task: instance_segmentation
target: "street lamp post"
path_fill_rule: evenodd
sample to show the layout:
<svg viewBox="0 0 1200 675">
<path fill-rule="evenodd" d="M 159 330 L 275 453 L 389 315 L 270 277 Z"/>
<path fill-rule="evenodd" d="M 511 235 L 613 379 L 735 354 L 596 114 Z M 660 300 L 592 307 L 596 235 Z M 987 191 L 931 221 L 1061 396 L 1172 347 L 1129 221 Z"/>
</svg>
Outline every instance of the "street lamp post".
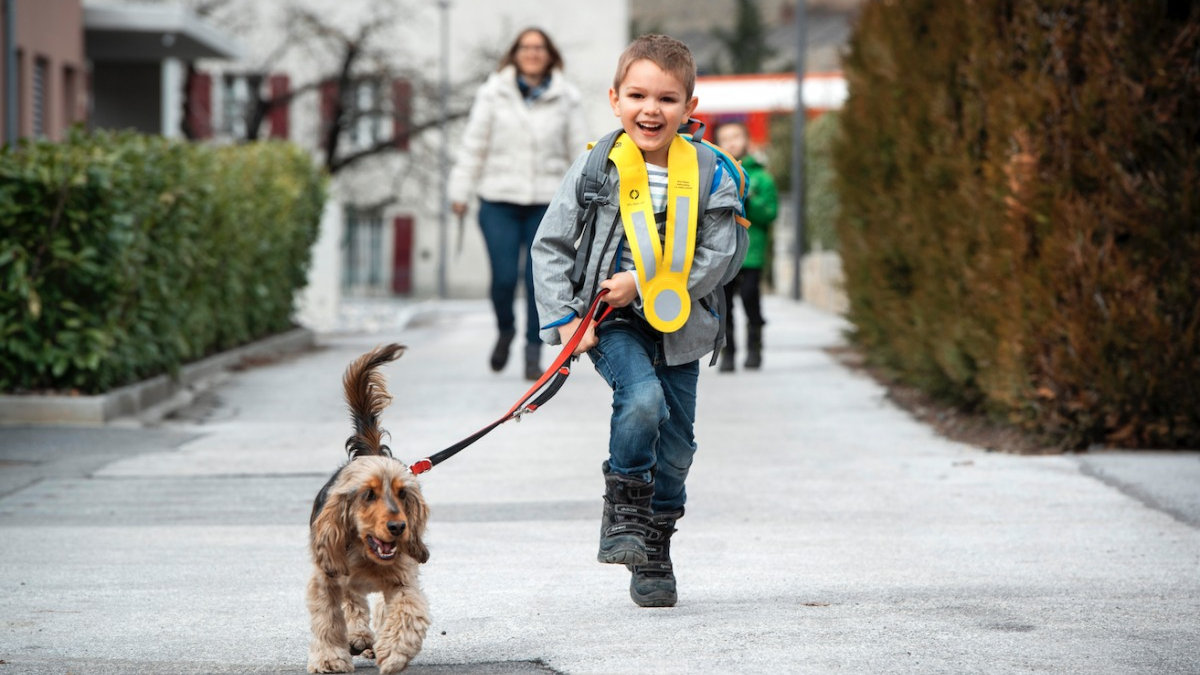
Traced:
<svg viewBox="0 0 1200 675">
<path fill-rule="evenodd" d="M 440 185 L 440 199 L 438 215 L 438 232 L 437 293 L 440 300 L 448 297 L 447 280 L 447 260 L 449 220 L 448 215 L 450 206 L 448 193 L 449 161 L 448 99 L 449 93 L 449 0 L 438 0 L 441 33 L 440 40 L 439 127 L 441 138 L 439 153 Z"/>
<path fill-rule="evenodd" d="M 802 300 L 802 264 L 805 242 L 805 192 L 804 159 L 805 145 L 804 140 L 806 117 L 803 89 L 805 70 L 806 36 L 806 0 L 797 0 L 795 11 L 796 48 L 795 73 L 797 86 L 792 145 L 792 206 L 795 216 L 795 239 L 792 251 L 793 261 L 792 299 Z"/>
</svg>

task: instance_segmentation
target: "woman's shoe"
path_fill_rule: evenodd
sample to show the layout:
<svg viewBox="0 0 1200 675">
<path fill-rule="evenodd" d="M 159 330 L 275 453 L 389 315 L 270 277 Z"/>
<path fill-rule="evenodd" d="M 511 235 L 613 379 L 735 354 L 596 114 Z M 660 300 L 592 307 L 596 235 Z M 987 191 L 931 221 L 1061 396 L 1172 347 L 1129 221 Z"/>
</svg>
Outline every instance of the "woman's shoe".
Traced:
<svg viewBox="0 0 1200 675">
<path fill-rule="evenodd" d="M 495 372 L 501 372 L 508 362 L 510 346 L 515 336 L 515 330 L 501 331 L 491 354 L 490 361 L 491 369 Z"/>
</svg>

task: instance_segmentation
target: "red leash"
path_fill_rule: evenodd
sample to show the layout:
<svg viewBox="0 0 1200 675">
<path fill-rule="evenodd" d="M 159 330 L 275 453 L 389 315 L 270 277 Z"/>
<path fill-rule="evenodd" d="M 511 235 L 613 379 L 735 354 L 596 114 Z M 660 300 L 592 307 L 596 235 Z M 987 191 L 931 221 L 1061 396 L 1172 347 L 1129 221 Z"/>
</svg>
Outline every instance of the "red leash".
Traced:
<svg viewBox="0 0 1200 675">
<path fill-rule="evenodd" d="M 602 322 L 614 308 L 607 306 L 601 311 L 602 298 L 608 293 L 608 289 L 601 289 L 577 329 L 550 366 L 530 389 L 500 418 L 471 435 L 433 455 L 410 465 L 409 470 L 414 475 L 422 474 L 469 446 L 503 423 L 513 419 L 520 420 L 522 415 L 534 412 L 556 394 L 570 374 L 570 364 L 573 360 L 573 352 L 582 340 L 590 325 Z"/>
</svg>

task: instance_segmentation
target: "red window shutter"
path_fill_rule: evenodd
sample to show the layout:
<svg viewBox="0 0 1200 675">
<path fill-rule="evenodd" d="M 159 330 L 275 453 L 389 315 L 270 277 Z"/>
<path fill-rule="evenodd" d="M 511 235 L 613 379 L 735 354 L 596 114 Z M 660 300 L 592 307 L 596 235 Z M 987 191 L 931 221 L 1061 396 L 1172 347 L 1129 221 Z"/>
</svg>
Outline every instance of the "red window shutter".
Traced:
<svg viewBox="0 0 1200 675">
<path fill-rule="evenodd" d="M 410 293 L 412 289 L 412 272 L 414 233 L 414 219 L 408 215 L 394 218 L 392 289 L 393 293 L 402 295 Z"/>
<path fill-rule="evenodd" d="M 321 128 L 323 136 L 328 130 L 330 125 L 334 123 L 335 106 L 337 98 L 338 86 L 335 80 L 330 79 L 322 81 L 319 87 L 320 101 L 320 110 Z"/>
<path fill-rule="evenodd" d="M 286 99 L 289 92 L 289 77 L 285 74 L 271 74 L 268 79 L 270 100 L 272 104 L 268 116 L 271 128 L 270 133 L 271 138 L 285 139 L 289 138 L 289 123 L 290 101 Z"/>
<path fill-rule="evenodd" d="M 412 85 L 410 81 L 402 78 L 395 78 L 392 84 L 393 124 L 393 138 L 396 149 L 402 151 L 407 151 L 409 147 L 409 136 L 411 127 Z"/>
<path fill-rule="evenodd" d="M 186 86 L 187 101 L 185 115 L 185 125 L 193 139 L 207 139 L 212 137 L 212 75 L 201 71 L 192 71 L 189 75 Z"/>
</svg>

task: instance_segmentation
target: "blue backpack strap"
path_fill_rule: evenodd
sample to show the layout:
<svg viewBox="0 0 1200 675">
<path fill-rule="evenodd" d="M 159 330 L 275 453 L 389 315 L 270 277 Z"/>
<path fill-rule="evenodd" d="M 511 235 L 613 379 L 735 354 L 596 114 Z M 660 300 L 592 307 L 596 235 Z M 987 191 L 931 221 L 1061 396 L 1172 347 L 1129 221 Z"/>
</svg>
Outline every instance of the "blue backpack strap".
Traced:
<svg viewBox="0 0 1200 675">
<path fill-rule="evenodd" d="M 571 271 L 570 280 L 576 293 L 581 289 L 593 243 L 595 223 L 598 209 L 607 203 L 612 186 L 608 179 L 608 158 L 616 139 L 623 130 L 619 129 L 607 134 L 594 143 L 584 165 L 581 177 L 577 183 L 576 196 L 579 207 L 579 220 L 582 233 L 574 264 Z"/>
</svg>

